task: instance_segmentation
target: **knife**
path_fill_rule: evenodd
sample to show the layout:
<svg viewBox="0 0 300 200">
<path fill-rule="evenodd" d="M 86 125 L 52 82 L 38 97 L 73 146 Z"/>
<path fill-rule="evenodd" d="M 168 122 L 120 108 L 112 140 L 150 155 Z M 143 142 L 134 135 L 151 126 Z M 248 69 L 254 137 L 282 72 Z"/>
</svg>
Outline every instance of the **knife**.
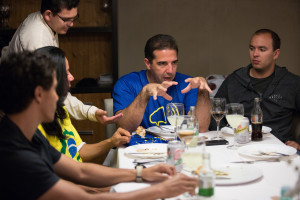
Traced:
<svg viewBox="0 0 300 200">
<path fill-rule="evenodd" d="M 145 152 L 129 152 L 126 154 L 150 154 L 155 155 L 166 154 L 166 152 L 147 152 L 149 153 Z"/>
<path fill-rule="evenodd" d="M 242 163 L 253 164 L 255 162 L 259 162 L 263 161 L 268 162 L 280 162 L 280 159 L 276 158 L 277 159 L 268 159 L 258 160 L 254 160 L 248 161 L 250 160 L 246 161 L 234 161 L 230 163 Z"/>
</svg>

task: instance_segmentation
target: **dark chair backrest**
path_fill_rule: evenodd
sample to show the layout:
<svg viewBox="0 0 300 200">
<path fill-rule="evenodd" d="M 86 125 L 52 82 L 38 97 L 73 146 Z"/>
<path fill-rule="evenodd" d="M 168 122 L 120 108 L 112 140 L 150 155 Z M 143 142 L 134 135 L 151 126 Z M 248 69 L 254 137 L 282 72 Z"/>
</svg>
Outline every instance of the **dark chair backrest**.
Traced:
<svg viewBox="0 0 300 200">
<path fill-rule="evenodd" d="M 291 131 L 295 140 L 299 142 L 298 140 L 300 140 L 299 136 L 300 138 L 300 114 L 295 114 L 293 117 L 292 126 Z"/>
</svg>

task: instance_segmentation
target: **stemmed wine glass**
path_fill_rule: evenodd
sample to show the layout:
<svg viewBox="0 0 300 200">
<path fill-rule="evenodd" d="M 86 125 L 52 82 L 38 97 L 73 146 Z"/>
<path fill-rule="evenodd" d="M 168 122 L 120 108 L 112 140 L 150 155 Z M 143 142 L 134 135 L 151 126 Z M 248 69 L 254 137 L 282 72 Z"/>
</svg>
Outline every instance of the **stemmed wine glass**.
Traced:
<svg viewBox="0 0 300 200">
<path fill-rule="evenodd" d="M 175 127 L 175 135 L 174 139 L 177 140 L 178 131 L 178 127 L 181 126 L 182 123 L 184 119 L 183 114 L 184 116 L 184 104 L 182 103 L 168 103 L 166 107 L 166 115 L 168 120 L 171 125 Z"/>
<path fill-rule="evenodd" d="M 217 131 L 216 136 L 215 136 L 210 139 L 213 139 L 218 140 L 223 139 L 223 137 L 219 135 L 219 131 L 220 123 L 221 119 L 224 117 L 226 109 L 226 99 L 224 98 L 212 98 L 211 101 L 211 114 L 212 116 L 215 120 L 217 124 Z"/>
<path fill-rule="evenodd" d="M 236 146 L 237 140 L 238 134 L 237 136 L 236 130 L 239 125 L 242 121 L 244 114 L 244 109 L 243 104 L 235 103 L 231 103 L 226 105 L 226 119 L 230 126 L 233 128 L 234 132 L 234 144 L 229 146 L 226 146 L 230 149 L 237 149 L 237 144 Z"/>
</svg>

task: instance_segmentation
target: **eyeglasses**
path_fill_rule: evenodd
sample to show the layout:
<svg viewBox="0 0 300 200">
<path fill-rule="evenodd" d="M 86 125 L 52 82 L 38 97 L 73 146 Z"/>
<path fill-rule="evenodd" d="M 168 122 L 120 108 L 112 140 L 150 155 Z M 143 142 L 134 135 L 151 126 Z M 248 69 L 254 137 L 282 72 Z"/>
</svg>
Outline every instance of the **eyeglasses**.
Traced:
<svg viewBox="0 0 300 200">
<path fill-rule="evenodd" d="M 71 18 L 64 18 L 60 16 L 57 14 L 57 15 L 63 22 L 68 23 L 72 23 L 76 21 L 77 19 L 78 21 L 79 15 L 78 13 L 75 17 Z"/>
</svg>

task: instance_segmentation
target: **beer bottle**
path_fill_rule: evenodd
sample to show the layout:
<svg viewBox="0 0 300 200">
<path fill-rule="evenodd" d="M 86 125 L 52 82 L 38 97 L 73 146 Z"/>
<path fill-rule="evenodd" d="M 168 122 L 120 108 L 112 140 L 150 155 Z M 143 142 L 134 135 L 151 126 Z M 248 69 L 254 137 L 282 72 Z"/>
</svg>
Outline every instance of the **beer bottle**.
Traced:
<svg viewBox="0 0 300 200">
<path fill-rule="evenodd" d="M 200 182 L 198 194 L 199 196 L 210 197 L 214 195 L 214 188 L 215 184 L 214 182 L 215 176 L 214 172 L 211 167 L 210 162 L 210 154 L 208 153 L 204 153 L 203 156 L 204 160 L 203 162 L 203 166 L 200 171 L 199 174 L 199 178 Z"/>
<path fill-rule="evenodd" d="M 263 114 L 262 110 L 260 106 L 260 98 L 255 98 L 254 100 L 254 104 L 253 108 L 251 112 L 251 123 L 252 129 L 251 140 L 254 141 L 261 141 L 262 139 L 262 128 L 263 118 Z"/>
</svg>

